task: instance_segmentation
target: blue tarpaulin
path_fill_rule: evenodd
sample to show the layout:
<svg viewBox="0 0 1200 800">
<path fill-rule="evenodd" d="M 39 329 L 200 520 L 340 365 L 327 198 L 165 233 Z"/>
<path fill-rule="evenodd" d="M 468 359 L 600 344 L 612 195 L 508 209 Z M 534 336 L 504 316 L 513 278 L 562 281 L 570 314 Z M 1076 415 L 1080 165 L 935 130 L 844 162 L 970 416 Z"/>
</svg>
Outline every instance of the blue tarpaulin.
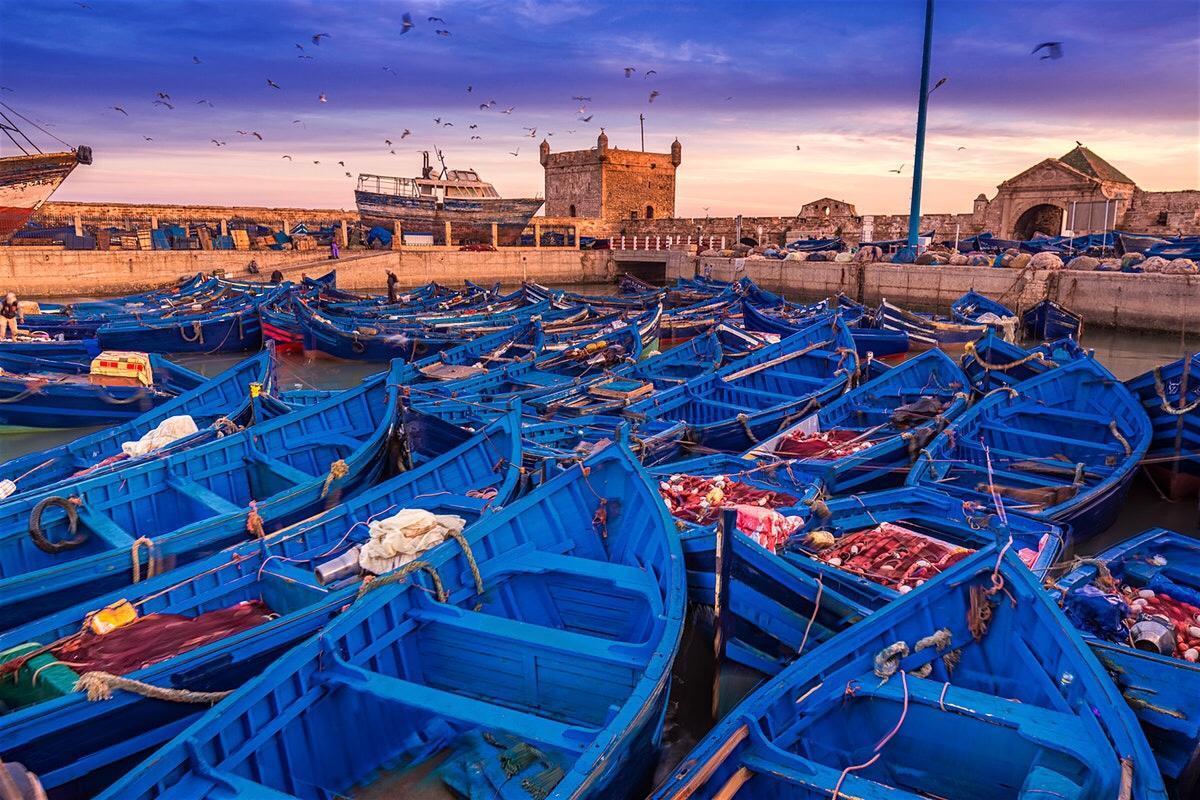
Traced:
<svg viewBox="0 0 1200 800">
<path fill-rule="evenodd" d="M 378 242 L 385 248 L 391 246 L 393 238 L 393 233 L 386 228 L 381 226 L 375 226 L 369 231 L 366 240 L 368 246 L 371 246 Z"/>
</svg>

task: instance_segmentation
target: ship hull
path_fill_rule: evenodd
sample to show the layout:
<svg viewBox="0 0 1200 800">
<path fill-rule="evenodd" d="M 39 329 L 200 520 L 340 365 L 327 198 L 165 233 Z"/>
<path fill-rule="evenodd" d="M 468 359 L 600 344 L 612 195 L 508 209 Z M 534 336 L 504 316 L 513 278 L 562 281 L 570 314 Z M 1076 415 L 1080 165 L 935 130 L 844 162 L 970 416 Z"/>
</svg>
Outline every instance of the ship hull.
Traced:
<svg viewBox="0 0 1200 800">
<path fill-rule="evenodd" d="M 21 229 L 35 212 L 51 195 L 79 163 L 75 152 L 53 153 L 4 157 L 0 159 L 0 243 L 7 242 L 15 232 Z"/>
<path fill-rule="evenodd" d="M 366 224 L 381 224 L 389 227 L 400 221 L 403 233 L 419 233 L 432 234 L 436 242 L 444 242 L 444 223 L 450 222 L 455 243 L 491 243 L 491 225 L 497 224 L 498 245 L 515 245 L 530 219 L 543 203 L 541 199 L 532 198 L 464 200 L 446 199 L 440 208 L 433 198 L 400 196 L 357 190 L 355 194 L 358 209 Z"/>
</svg>

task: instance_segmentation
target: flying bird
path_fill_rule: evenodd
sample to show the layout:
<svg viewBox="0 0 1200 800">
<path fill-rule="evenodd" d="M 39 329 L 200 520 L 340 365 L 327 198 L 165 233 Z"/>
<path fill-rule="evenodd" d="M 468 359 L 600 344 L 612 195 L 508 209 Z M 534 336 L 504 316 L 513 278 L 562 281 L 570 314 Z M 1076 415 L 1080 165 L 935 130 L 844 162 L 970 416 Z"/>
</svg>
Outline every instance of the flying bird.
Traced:
<svg viewBox="0 0 1200 800">
<path fill-rule="evenodd" d="M 318 101 L 322 103 L 326 103 L 327 101 L 327 97 L 326 93 L 321 93 L 319 94 Z"/>
<path fill-rule="evenodd" d="M 510 155 L 517 157 L 519 156 L 519 147 L 518 147 L 516 152 L 510 152 Z"/>
<path fill-rule="evenodd" d="M 439 17 L 431 16 L 427 18 L 427 21 L 431 23 L 436 22 L 446 24 L 444 19 Z"/>
<path fill-rule="evenodd" d="M 732 96 L 727 96 L 723 99 L 726 101 L 730 101 L 734 99 L 734 97 Z"/>
<path fill-rule="evenodd" d="M 581 117 L 580 120 L 586 123 L 591 121 L 594 115 L 593 113 L 593 115 L 589 115 L 586 117 Z"/>
<path fill-rule="evenodd" d="M 1082 143 L 1078 140 L 1075 140 L 1076 145 L 1079 147 L 1083 147 Z"/>
<path fill-rule="evenodd" d="M 385 139 L 385 145 L 390 146 L 393 144 L 391 140 L 387 139 Z"/>
<path fill-rule="evenodd" d="M 802 149 L 801 145 L 796 145 L 795 148 L 796 151 L 800 151 Z"/>
<path fill-rule="evenodd" d="M 479 125 L 475 124 L 470 124 L 469 127 L 469 129 L 477 129 Z"/>
<path fill-rule="evenodd" d="M 306 129 L 306 123 L 305 123 L 300 119 L 296 119 L 292 121 L 292 124 L 299 124 L 304 128 Z"/>
<path fill-rule="evenodd" d="M 401 35 L 405 34 L 414 27 L 414 24 L 409 13 L 405 12 L 402 16 L 402 26 Z"/>
<path fill-rule="evenodd" d="M 648 79 L 652 75 L 658 75 L 657 70 L 653 69 L 646 71 L 644 75 L 644 79 Z"/>
<path fill-rule="evenodd" d="M 481 103 L 479 106 L 480 111 L 484 111 L 489 110 L 490 106 L 486 103 Z"/>
<path fill-rule="evenodd" d="M 205 99 L 198 99 L 195 104 L 203 104 L 213 108 L 213 104 L 209 100 Z"/>
<path fill-rule="evenodd" d="M 347 171 L 346 173 L 345 171 L 345 176 L 349 178 L 353 177 L 349 171 Z"/>
<path fill-rule="evenodd" d="M 630 78 L 633 73 L 637 71 L 635 67 L 624 67 L 624 74 L 625 78 Z"/>
<path fill-rule="evenodd" d="M 197 56 L 193 56 L 192 59 L 194 64 L 202 64 L 203 62 Z"/>
<path fill-rule="evenodd" d="M 574 134 L 575 132 L 575 130 L 573 129 L 565 131 L 569 134 Z"/>
<path fill-rule="evenodd" d="M 959 152 L 968 148 L 965 146 L 960 146 L 956 148 Z"/>
<path fill-rule="evenodd" d="M 390 68 L 390 66 L 385 65 L 381 68 L 385 71 L 388 72 L 394 76 L 398 76 L 396 72 Z"/>
<path fill-rule="evenodd" d="M 451 35 L 450 31 L 442 29 L 435 30 L 436 35 L 444 37 L 448 37 Z"/>
<path fill-rule="evenodd" d="M 469 138 L 472 140 L 482 140 L 482 137 L 478 135 L 474 135 Z"/>
<path fill-rule="evenodd" d="M 948 79 L 947 77 L 941 77 L 929 91 L 930 95 L 940 87 L 946 83 Z"/>
<path fill-rule="evenodd" d="M 313 164 L 317 165 L 321 164 L 319 160 L 315 160 L 314 159 Z"/>
<path fill-rule="evenodd" d="M 473 86 L 471 85 L 467 85 L 466 88 L 467 93 L 471 93 L 473 90 Z"/>
<path fill-rule="evenodd" d="M 153 104 L 156 105 L 160 105 L 164 106 L 170 110 L 173 110 L 175 106 L 170 103 L 166 102 L 162 100 L 155 100 Z"/>
<path fill-rule="evenodd" d="M 1063 54 L 1061 41 L 1051 41 L 1037 44 L 1030 54 L 1036 54 L 1045 48 L 1046 53 L 1040 57 L 1040 60 L 1053 59 L 1057 59 L 1061 58 Z"/>
<path fill-rule="evenodd" d="M 411 131 L 407 128 L 403 130 L 403 131 L 400 138 L 403 139 L 410 135 L 411 135 Z"/>
<path fill-rule="evenodd" d="M 397 154 L 393 148 L 390 152 L 390 154 L 395 155 Z"/>
<path fill-rule="evenodd" d="M 293 160 L 292 156 L 288 155 L 283 155 L 282 158 L 285 159 L 289 160 Z"/>
<path fill-rule="evenodd" d="M 267 79 L 266 82 L 269 87 L 276 89 L 281 89 L 281 86 L 276 83 L 271 79 Z"/>
<path fill-rule="evenodd" d="M 577 101 L 584 102 L 591 102 L 592 98 L 589 96 L 573 96 L 572 99 Z"/>
<path fill-rule="evenodd" d="M 509 115 L 513 114 L 512 113 L 515 109 L 515 107 L 509 107 L 499 113 Z"/>
<path fill-rule="evenodd" d="M 302 51 L 305 49 L 303 45 L 299 43 L 295 43 L 296 44 L 294 46 L 298 49 Z"/>
<path fill-rule="evenodd" d="M 260 141 L 262 141 L 263 137 L 260 133 L 256 131 L 252 131 L 250 134 Z"/>
<path fill-rule="evenodd" d="M 209 140 L 217 147 L 224 146 L 226 143 L 222 141 L 219 141 L 214 138 Z"/>
<path fill-rule="evenodd" d="M 907 164 L 902 164 L 900 168 L 896 169 L 892 169 L 888 171 L 896 174 L 900 174 L 906 165 Z"/>
<path fill-rule="evenodd" d="M 649 95 L 648 102 L 653 103 L 655 99 L 662 94 L 657 90 L 652 90 Z"/>
<path fill-rule="evenodd" d="M 153 141 L 153 138 L 148 136 L 143 136 L 143 139 L 146 141 Z"/>
<path fill-rule="evenodd" d="M 297 56 L 298 59 L 303 60 L 314 60 L 314 57 L 310 55 L 302 54 Z"/>
<path fill-rule="evenodd" d="M 336 163 L 338 163 L 338 165 L 345 167 L 345 165 L 344 161 L 340 161 L 340 160 Z"/>
<path fill-rule="evenodd" d="M 320 45 L 322 38 L 330 38 L 330 34 L 326 33 L 319 33 L 311 36 L 311 40 L 314 45 Z"/>
<path fill-rule="evenodd" d="M 156 93 L 157 97 L 161 100 L 170 100 L 171 98 L 169 94 L 161 91 Z"/>
<path fill-rule="evenodd" d="M 443 127 L 452 127 L 454 123 L 450 122 L 446 122 L 442 123 Z"/>
<path fill-rule="evenodd" d="M 442 117 L 436 117 L 432 119 L 436 124 L 440 125 L 442 121 Z"/>
<path fill-rule="evenodd" d="M 4 91 L 13 92 L 16 90 L 6 86 L 0 86 L 0 90 Z"/>
<path fill-rule="evenodd" d="M 127 111 L 121 107 L 116 106 L 112 106 L 111 109 L 121 113 L 126 116 L 129 116 Z"/>
</svg>

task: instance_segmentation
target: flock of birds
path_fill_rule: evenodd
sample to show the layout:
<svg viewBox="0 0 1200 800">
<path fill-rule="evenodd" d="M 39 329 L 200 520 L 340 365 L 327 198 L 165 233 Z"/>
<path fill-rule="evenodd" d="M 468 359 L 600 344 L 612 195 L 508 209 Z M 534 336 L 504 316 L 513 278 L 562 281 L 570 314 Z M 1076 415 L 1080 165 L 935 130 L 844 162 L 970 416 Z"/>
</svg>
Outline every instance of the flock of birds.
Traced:
<svg viewBox="0 0 1200 800">
<path fill-rule="evenodd" d="M 294 43 L 297 60 L 315 61 L 315 49 L 335 38 L 329 32 L 318 32 L 309 37 L 310 43 Z M 585 95 L 575 95 L 570 98 L 576 104 L 574 116 L 577 124 L 591 124 L 596 116 L 589 106 L 593 97 Z M 476 104 L 478 114 L 494 114 L 502 117 L 514 115 L 517 111 L 516 105 L 502 105 L 494 97 Z M 157 91 L 150 104 L 169 112 L 175 110 L 180 102 L 167 91 Z M 456 128 L 465 129 L 469 143 L 486 141 L 480 122 L 460 121 Z M 413 130 L 406 127 L 399 134 L 382 137 L 382 143 L 390 155 L 397 155 L 396 143 L 414 135 Z M 628 66 L 621 69 L 625 79 L 632 79 L 639 74 L 644 81 L 658 77 L 658 70 Z M 444 38 L 453 36 L 445 19 L 437 16 L 428 16 L 425 22 L 434 27 L 434 35 Z M 434 130 L 450 134 L 457 124 L 445 116 L 432 117 Z M 271 76 L 264 76 L 263 86 L 270 92 L 287 92 L 286 81 L 280 81 Z M 400 36 L 406 35 L 419 25 L 407 11 L 401 15 Z M 261 142 L 267 139 L 261 131 L 236 129 L 234 133 L 243 139 L 249 138 Z M 113 105 L 106 108 L 110 112 L 134 119 L 125 105 Z M 216 148 L 228 147 L 230 139 L 219 135 L 208 140 Z M 648 87 L 645 103 L 650 104 L 663 95 L 660 90 Z M 524 135 L 536 140 L 539 132 L 539 126 L 523 126 Z M 383 64 L 380 70 L 396 78 L 401 77 L 391 65 Z M 192 104 L 215 108 L 215 104 L 207 98 L 198 98 Z M 329 103 L 329 93 L 320 91 L 315 101 L 320 104 Z M 293 119 L 290 124 L 307 130 L 307 122 L 302 117 Z M 202 67 L 207 62 L 198 55 L 191 55 L 191 64 Z M 296 159 L 291 153 L 283 153 L 280 158 L 293 163 Z M 467 84 L 465 88 L 466 95 L 475 95 L 475 85 Z M 542 129 L 542 136 L 553 137 L 557 131 Z M 518 158 L 522 150 L 519 146 L 508 154 Z M 82 9 L 91 10 L 93 6 L 80 2 L 75 3 Z M 154 142 L 154 137 L 142 133 L 144 142 Z M 564 129 L 567 135 L 575 135 L 577 128 Z M 322 163 L 320 159 L 310 159 L 315 166 Z M 344 171 L 345 177 L 353 177 L 350 171 Z M 335 162 L 345 168 L 345 160 Z M 440 158 L 442 154 L 434 144 Z"/>
<path fill-rule="evenodd" d="M 1042 60 L 1056 60 L 1063 57 L 1063 41 L 1046 41 L 1036 45 L 1031 52 Z M 576 123 L 591 124 L 595 116 L 588 105 L 593 99 L 585 95 L 575 95 L 570 99 L 578 104 L 575 113 Z M 516 112 L 516 105 L 500 106 L 495 98 L 477 104 L 478 112 L 509 116 Z M 179 102 L 168 92 L 159 90 L 151 101 L 152 106 L 174 112 Z M 625 79 L 629 80 L 640 74 L 644 81 L 658 76 L 657 69 L 641 70 L 633 65 L 621 68 Z M 444 38 L 453 36 L 444 18 L 428 15 L 426 24 L 442 26 L 434 29 L 434 35 Z M 413 135 L 413 131 L 406 127 L 394 140 L 385 136 L 382 140 L 390 155 L 398 155 L 394 144 Z M 464 126 L 468 132 L 467 142 L 481 142 L 485 140 L 479 122 L 472 122 Z M 401 15 L 400 35 L 405 35 L 418 26 L 409 12 Z M 312 47 L 317 48 L 334 37 L 328 32 L 317 32 L 308 37 Z M 305 44 L 295 43 L 297 60 L 310 61 L 316 58 Z M 446 132 L 456 123 L 442 116 L 432 117 L 435 130 Z M 266 139 L 261 131 L 236 129 L 237 136 L 262 142 Z M 265 87 L 270 91 L 285 92 L 285 87 L 271 77 L 265 77 Z M 650 88 L 645 102 L 650 105 L 663 94 L 659 89 Z M 539 130 L 538 126 L 523 126 L 524 135 L 536 140 Z M 131 118 L 127 108 L 113 104 L 107 110 Z M 208 141 L 217 148 L 229 146 L 228 140 L 215 136 Z M 198 98 L 192 104 L 214 108 L 215 104 L 207 98 Z M 948 82 L 948 77 L 941 77 L 929 91 L 930 95 Z M 399 74 L 389 65 L 384 64 L 380 70 L 398 79 Z M 316 99 L 318 104 L 328 104 L 328 92 L 319 92 Z M 294 118 L 290 124 L 307 129 L 307 124 L 303 118 Z M 192 65 L 201 66 L 207 63 L 197 55 L 192 55 Z M 904 164 L 887 172 L 901 175 L 908 163 Z M 91 11 L 93 7 L 85 2 L 75 2 L 81 9 Z M 519 158 L 521 149 L 519 145 L 514 151 L 508 151 L 509 155 Z M 475 85 L 467 84 L 465 90 L 468 95 L 474 94 Z M 141 134 L 144 142 L 154 142 L 153 136 Z M 294 156 L 284 153 L 282 160 L 295 161 Z M 553 137 L 556 131 L 544 130 L 543 136 Z M 321 165 L 321 159 L 312 159 L 313 165 Z M 335 163 L 345 168 L 344 158 Z M 567 134 L 574 134 L 577 129 L 566 129 Z M 350 171 L 344 171 L 345 177 L 353 177 Z M 733 96 L 725 96 L 725 101 L 733 101 Z M 966 146 L 958 146 L 957 151 L 966 150 Z M 795 151 L 801 151 L 802 147 L 796 144 Z M 443 155 L 434 145 L 440 159 Z"/>
</svg>

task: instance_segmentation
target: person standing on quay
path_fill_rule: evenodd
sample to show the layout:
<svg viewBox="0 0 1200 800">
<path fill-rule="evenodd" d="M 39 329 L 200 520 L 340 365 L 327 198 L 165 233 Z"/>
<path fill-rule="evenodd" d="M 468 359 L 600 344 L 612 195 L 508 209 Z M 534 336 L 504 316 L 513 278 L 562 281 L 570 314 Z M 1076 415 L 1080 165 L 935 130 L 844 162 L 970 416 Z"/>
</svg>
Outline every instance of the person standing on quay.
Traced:
<svg viewBox="0 0 1200 800">
<path fill-rule="evenodd" d="M 8 338 L 15 340 L 19 332 L 18 323 L 25 321 L 16 294 L 12 292 L 8 292 L 0 303 L 0 340 Z"/>
</svg>

